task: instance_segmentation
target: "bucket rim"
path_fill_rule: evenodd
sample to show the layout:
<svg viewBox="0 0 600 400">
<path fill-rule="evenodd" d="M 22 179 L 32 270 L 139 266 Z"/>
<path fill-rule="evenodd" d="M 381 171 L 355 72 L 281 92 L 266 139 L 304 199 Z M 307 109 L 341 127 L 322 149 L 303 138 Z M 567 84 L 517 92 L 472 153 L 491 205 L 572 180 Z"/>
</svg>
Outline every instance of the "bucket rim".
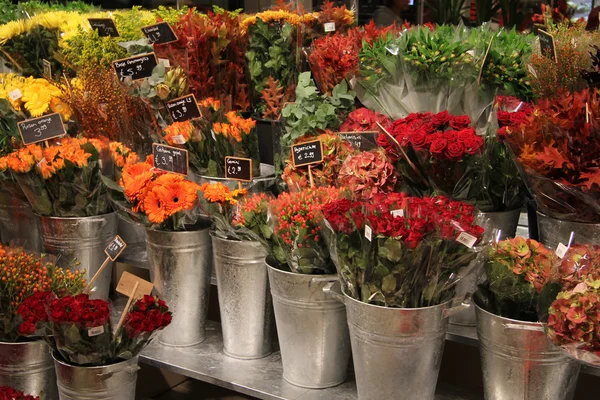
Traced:
<svg viewBox="0 0 600 400">
<path fill-rule="evenodd" d="M 441 308 L 443 305 L 446 309 L 452 303 L 453 299 L 447 301 L 436 305 L 424 307 L 408 308 L 389 307 L 376 305 L 363 302 L 352 297 L 345 293 L 345 292 L 342 286 L 341 290 L 345 297 L 355 302 L 361 306 L 365 306 L 374 307 L 380 309 L 392 310 L 405 311 L 415 311 L 432 310 L 436 308 Z"/>
<path fill-rule="evenodd" d="M 552 220 L 570 224 L 577 225 L 596 226 L 600 226 L 600 222 L 592 223 L 594 222 L 586 222 L 574 221 L 562 219 L 555 218 L 541 212 L 542 211 L 536 210 L 536 214 L 545 218 Z"/>
<path fill-rule="evenodd" d="M 145 227 L 146 232 L 155 232 L 160 234 L 164 233 L 165 234 L 179 235 L 192 234 L 209 230 L 213 227 L 209 226 L 204 228 L 194 230 L 180 231 L 172 231 L 156 229 L 149 227 Z"/>
<path fill-rule="evenodd" d="M 118 214 L 114 211 L 111 212 L 97 215 L 93 216 L 71 217 L 62 217 L 50 216 L 46 216 L 36 213 L 34 214 L 38 217 L 42 219 L 53 220 L 79 220 L 92 219 L 101 217 L 105 217 Z"/>
<path fill-rule="evenodd" d="M 114 363 L 104 365 L 86 366 L 77 365 L 71 364 L 67 362 L 62 359 L 57 358 L 57 351 L 52 351 L 51 354 L 54 362 L 66 367 L 90 370 L 95 369 L 100 369 L 113 367 L 127 364 L 131 364 L 135 362 L 135 364 L 139 364 L 138 356 L 135 356 L 129 359 L 121 361 Z"/>
<path fill-rule="evenodd" d="M 29 345 L 37 345 L 41 343 L 47 345 L 47 343 L 42 339 L 38 339 L 36 340 L 32 340 L 24 342 L 10 342 L 0 341 L 0 346 L 5 345 L 12 345 L 10 346 L 19 345 L 24 345 L 22 346 Z"/>
<path fill-rule="evenodd" d="M 338 280 L 339 278 L 337 273 L 331 274 L 305 274 L 297 273 L 290 271 L 285 271 L 271 266 L 267 260 L 268 256 L 265 259 L 265 263 L 267 267 L 277 272 L 278 273 L 280 273 L 292 276 L 300 276 L 307 277 L 307 279 L 318 277 L 320 278 L 327 277 L 336 278 L 331 280 Z"/>
<path fill-rule="evenodd" d="M 473 300 L 473 304 L 479 312 L 481 312 L 485 314 L 490 315 L 496 318 L 501 319 L 507 322 L 516 323 L 520 325 L 543 327 L 545 323 L 539 322 L 534 322 L 514 319 L 505 317 L 498 315 L 486 310 L 479 305 L 476 297 L 474 295 Z"/>
</svg>

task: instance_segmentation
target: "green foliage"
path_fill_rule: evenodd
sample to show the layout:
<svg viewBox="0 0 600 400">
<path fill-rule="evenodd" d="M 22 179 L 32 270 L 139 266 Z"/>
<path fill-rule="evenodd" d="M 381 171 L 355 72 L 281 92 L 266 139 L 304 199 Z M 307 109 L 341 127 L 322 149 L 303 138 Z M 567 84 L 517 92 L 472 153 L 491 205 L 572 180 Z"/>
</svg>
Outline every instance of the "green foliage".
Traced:
<svg viewBox="0 0 600 400">
<path fill-rule="evenodd" d="M 13 151 L 13 138 L 17 140 L 20 136 L 17 126 L 19 120 L 16 114 L 12 110 L 10 103 L 7 99 L 0 99 L 0 157 L 6 156 Z"/>
<path fill-rule="evenodd" d="M 167 22 L 172 25 L 176 23 L 182 15 L 187 14 L 189 9 L 187 5 L 182 5 L 179 9 L 171 7 L 166 7 L 161 5 L 156 9 L 152 11 L 154 15 L 162 20 Z"/>
<path fill-rule="evenodd" d="M 89 13 L 97 10 L 97 7 L 80 0 L 74 1 L 65 1 L 61 2 L 57 1 L 43 2 L 38 0 L 34 0 L 23 2 L 20 1 L 15 4 L 9 0 L 0 0 L 0 25 L 11 21 L 21 19 L 25 19 L 36 14 L 52 11 L 78 11 L 82 13 Z"/>
<path fill-rule="evenodd" d="M 48 29 L 40 25 L 36 25 L 26 32 L 9 39 L 2 47 L 2 51 L 10 56 L 6 62 L 6 66 L 11 69 L 17 71 L 24 76 L 33 76 L 37 78 L 43 77 L 43 59 L 50 61 L 52 65 L 52 72 L 54 76 L 60 76 L 62 69 L 62 65 L 53 58 L 58 49 L 58 43 L 59 33 L 57 29 Z"/>
<path fill-rule="evenodd" d="M 108 37 L 99 37 L 97 30 L 84 31 L 80 26 L 76 35 L 66 41 L 68 46 L 63 46 L 63 54 L 67 61 L 76 67 L 83 67 L 91 65 L 96 65 L 101 68 L 107 68 L 111 67 L 111 61 L 126 57 L 127 51 L 112 38 Z"/>
</svg>

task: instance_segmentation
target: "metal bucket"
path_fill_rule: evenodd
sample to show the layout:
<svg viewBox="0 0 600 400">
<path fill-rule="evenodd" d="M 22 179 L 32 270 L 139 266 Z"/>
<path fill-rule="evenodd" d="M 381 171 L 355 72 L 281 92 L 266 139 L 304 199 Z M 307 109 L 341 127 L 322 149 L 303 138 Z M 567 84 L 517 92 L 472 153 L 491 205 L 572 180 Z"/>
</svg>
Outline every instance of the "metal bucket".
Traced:
<svg viewBox="0 0 600 400">
<path fill-rule="evenodd" d="M 477 330 L 480 343 L 481 360 L 483 372 L 484 392 L 486 400 L 535 400 L 539 399 L 568 400 L 573 398 L 580 368 L 580 364 L 566 355 L 560 348 L 553 346 L 546 336 L 542 324 L 509 319 L 492 314 L 475 305 L 477 316 Z"/>
<path fill-rule="evenodd" d="M 566 245 L 578 243 L 582 243 L 600 245 L 600 223 L 588 223 L 574 222 L 552 218 L 538 211 L 537 214 L 539 241 L 550 249 L 555 250 L 560 242 Z M 571 238 L 572 232 L 574 236 Z"/>
<path fill-rule="evenodd" d="M 273 309 L 265 260 L 267 253 L 263 246 L 258 242 L 252 241 L 239 241 L 223 239 L 212 235 L 212 240 L 214 260 L 214 267 L 216 271 L 219 303 L 224 346 L 224 353 L 234 358 L 245 359 L 254 359 L 264 357 L 272 352 Z"/>
<path fill-rule="evenodd" d="M 36 217 L 30 205 L 5 191 L 0 191 L 0 236 L 3 243 L 8 243 L 22 246 L 27 250 L 35 252 L 40 252 L 42 248 L 40 234 Z"/>
<path fill-rule="evenodd" d="M 195 345 L 205 340 L 205 327 L 207 318 L 210 289 L 210 280 L 212 265 L 212 249 L 209 228 L 192 231 L 182 231 L 176 232 L 147 229 L 146 234 L 146 239 L 151 279 L 159 296 L 164 299 L 173 313 L 172 323 L 157 336 L 163 345 L 181 347 Z"/>
<path fill-rule="evenodd" d="M 501 240 L 515 236 L 521 211 L 521 208 L 515 210 L 500 212 L 489 212 L 485 213 L 481 212 L 476 217 L 479 224 L 485 229 L 482 243 L 488 243 L 491 241 Z M 467 293 L 474 293 L 477 289 L 477 285 L 483 271 L 472 273 L 460 281 L 456 286 L 456 298 L 463 298 Z M 462 312 L 455 314 L 450 318 L 450 323 L 454 325 L 467 326 L 475 326 L 476 322 L 475 309 L 472 307 Z"/>
<path fill-rule="evenodd" d="M 436 306 L 421 308 L 391 308 L 364 303 L 345 295 L 339 299 L 346 304 L 348 323 L 352 346 L 352 352 L 359 399 L 367 400 L 376 399 L 394 399 L 399 397 L 407 399 L 433 400 L 443 353 L 450 309 L 449 302 Z M 455 311 L 467 305 L 460 305 Z"/>
<path fill-rule="evenodd" d="M 135 395 L 138 366 L 138 358 L 135 357 L 125 361 L 110 365 L 94 367 L 85 367 L 70 365 L 54 357 L 54 362 L 56 370 L 57 380 L 60 400 L 135 400 Z"/>
<path fill-rule="evenodd" d="M 43 400 L 58 400 L 58 393 L 56 383 L 56 376 L 50 348 L 44 341 L 33 341 L 32 342 L 14 343 L 10 343 L 0 342 L 0 386 L 7 386 L 23 392 L 25 394 L 35 396 L 40 396 L 43 394 Z"/>
<path fill-rule="evenodd" d="M 103 215 L 87 217 L 76 217 L 68 218 L 39 216 L 42 238 L 43 250 L 49 254 L 60 255 L 58 259 L 58 265 L 65 267 L 70 267 L 86 271 L 85 277 L 88 282 L 107 258 L 105 251 L 106 246 L 114 239 L 117 233 L 118 219 L 116 212 Z M 112 261 L 102 273 L 96 281 L 95 290 L 91 296 L 94 298 L 108 299 L 112 272 Z M 75 258 L 79 265 L 76 266 L 71 265 Z"/>
<path fill-rule="evenodd" d="M 126 220 L 122 218 L 118 218 L 118 235 L 124 240 L 128 247 L 141 246 L 145 247 L 146 243 L 145 241 L 146 237 L 145 230 L 146 230 L 145 226 L 141 224 L 137 224 Z"/>
<path fill-rule="evenodd" d="M 307 388 L 325 388 L 338 385 L 346 380 L 350 353 L 350 345 L 345 307 L 335 299 L 323 292 L 323 288 L 329 283 L 338 279 L 336 275 L 306 275 L 282 271 L 267 264 L 272 295 L 278 336 L 280 345 L 284 379 L 294 385 Z"/>
</svg>

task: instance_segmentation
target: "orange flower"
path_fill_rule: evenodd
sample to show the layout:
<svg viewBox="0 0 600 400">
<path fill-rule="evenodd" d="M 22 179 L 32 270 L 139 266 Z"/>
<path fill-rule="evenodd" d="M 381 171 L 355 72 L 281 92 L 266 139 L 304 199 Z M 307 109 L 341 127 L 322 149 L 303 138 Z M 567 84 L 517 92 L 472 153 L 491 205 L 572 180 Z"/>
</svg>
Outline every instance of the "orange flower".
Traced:
<svg viewBox="0 0 600 400">
<path fill-rule="evenodd" d="M 142 174 L 142 173 L 151 171 L 152 166 L 145 162 L 143 163 L 139 163 L 127 166 L 123 169 L 122 174 L 122 178 L 120 184 L 124 188 L 138 175 Z"/>
<path fill-rule="evenodd" d="M 158 192 L 157 188 L 153 188 L 153 189 L 149 191 L 144 200 L 143 205 L 146 213 L 150 222 L 160 224 L 167 218 L 167 211 L 163 202 Z"/>
<path fill-rule="evenodd" d="M 146 195 L 150 187 L 150 184 L 152 180 L 154 175 L 149 171 L 145 171 L 140 174 L 136 175 L 130 179 L 124 188 L 125 195 L 130 202 L 138 201 L 139 203 L 134 211 L 140 210 L 143 211 L 143 202 Z"/>
<path fill-rule="evenodd" d="M 220 101 L 211 97 L 209 97 L 197 103 L 199 107 L 210 108 L 214 110 L 216 110 L 220 109 Z"/>
<path fill-rule="evenodd" d="M 247 189 L 237 189 L 232 191 L 226 186 L 219 182 L 216 183 L 205 183 L 199 187 L 199 190 L 203 192 L 203 197 L 210 202 L 217 203 L 223 203 L 227 202 L 231 204 L 237 204 L 237 198 L 243 196 L 247 194 Z"/>
<path fill-rule="evenodd" d="M 172 173 L 165 173 L 159 176 L 158 176 L 154 182 L 155 185 L 159 185 L 163 186 L 172 183 L 181 182 L 185 181 L 185 179 L 183 175 L 176 174 Z"/>
<path fill-rule="evenodd" d="M 164 137 L 168 144 L 173 146 L 178 145 L 182 145 L 186 143 L 190 138 L 192 134 L 193 128 L 192 124 L 189 120 L 184 122 L 176 122 L 166 128 L 165 131 L 166 135 Z"/>
<path fill-rule="evenodd" d="M 188 210 L 193 208 L 197 199 L 197 189 L 198 187 L 195 183 L 187 181 L 183 181 L 181 182 L 177 182 L 169 183 L 163 186 L 157 187 L 156 191 L 164 206 L 164 207 L 170 215 L 183 210 Z"/>
</svg>

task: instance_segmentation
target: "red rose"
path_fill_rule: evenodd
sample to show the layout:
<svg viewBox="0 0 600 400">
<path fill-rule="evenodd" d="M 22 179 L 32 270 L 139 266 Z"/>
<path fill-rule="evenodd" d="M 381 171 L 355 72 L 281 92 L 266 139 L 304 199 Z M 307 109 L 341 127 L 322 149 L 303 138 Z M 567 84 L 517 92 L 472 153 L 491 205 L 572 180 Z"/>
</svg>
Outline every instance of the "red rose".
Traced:
<svg viewBox="0 0 600 400">
<path fill-rule="evenodd" d="M 511 117 L 509 112 L 501 110 L 500 109 L 497 113 L 497 117 L 500 127 L 506 126 L 511 124 Z"/>
<path fill-rule="evenodd" d="M 468 154 L 475 154 L 479 152 L 479 151 L 482 147 L 484 143 L 482 138 L 478 135 L 474 135 L 464 143 L 465 148 L 465 152 Z"/>
<path fill-rule="evenodd" d="M 475 129 L 471 128 L 467 128 L 461 130 L 457 132 L 457 140 L 464 143 L 465 142 L 469 140 L 474 136 L 477 136 L 476 133 Z"/>
<path fill-rule="evenodd" d="M 448 140 L 449 143 L 454 142 L 457 140 L 457 132 L 452 130 L 448 130 L 450 131 L 443 132 L 443 135 L 444 139 Z"/>
<path fill-rule="evenodd" d="M 447 140 L 442 138 L 435 140 L 431 142 L 430 149 L 429 149 L 432 154 L 442 154 L 445 149 L 447 145 Z"/>
<path fill-rule="evenodd" d="M 463 156 L 465 151 L 462 144 L 459 142 L 453 142 L 448 144 L 445 151 L 446 156 L 450 159 L 455 160 L 460 160 Z"/>
<path fill-rule="evenodd" d="M 34 334 L 37 330 L 35 324 L 34 324 L 30 322 L 23 322 L 19 327 L 19 334 L 25 336 Z"/>
<path fill-rule="evenodd" d="M 453 116 L 450 122 L 450 127 L 459 130 L 465 128 L 466 128 L 470 125 L 471 121 L 469 117 L 465 115 L 461 116 Z"/>
<path fill-rule="evenodd" d="M 513 112 L 515 113 L 510 113 L 510 124 L 513 126 L 517 126 L 526 121 L 528 115 L 524 112 Z"/>
<path fill-rule="evenodd" d="M 410 142 L 415 149 L 420 149 L 424 147 L 427 143 L 427 135 L 424 131 L 420 130 L 413 132 L 410 136 Z"/>
<path fill-rule="evenodd" d="M 441 112 L 436 114 L 432 116 L 432 121 L 435 125 L 440 126 L 446 125 L 451 119 L 453 117 L 448 113 L 449 112 L 445 110 Z"/>
<path fill-rule="evenodd" d="M 430 122 L 429 122 L 422 124 L 420 127 L 420 129 L 429 134 L 436 132 L 437 128 L 435 127 L 437 126 Z"/>
<path fill-rule="evenodd" d="M 508 126 L 504 126 L 497 131 L 497 136 L 499 141 L 502 141 L 506 139 L 506 138 L 510 133 L 511 132 L 509 127 Z"/>
</svg>

